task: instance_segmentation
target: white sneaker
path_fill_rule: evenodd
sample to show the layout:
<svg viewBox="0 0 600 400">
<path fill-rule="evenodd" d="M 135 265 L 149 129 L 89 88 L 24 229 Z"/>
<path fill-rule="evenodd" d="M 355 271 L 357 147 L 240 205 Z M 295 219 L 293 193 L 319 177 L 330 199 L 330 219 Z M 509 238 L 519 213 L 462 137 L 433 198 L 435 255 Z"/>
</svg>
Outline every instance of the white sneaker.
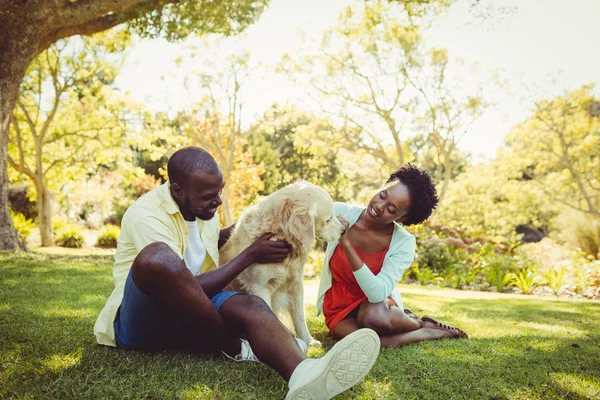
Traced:
<svg viewBox="0 0 600 400">
<path fill-rule="evenodd" d="M 354 332 L 335 344 L 331 350 L 322 358 L 305 360 L 295 369 L 289 382 L 289 391 L 285 400 L 323 400 L 330 399 L 357 384 L 366 376 L 376 361 L 380 347 L 380 338 L 372 329 L 361 329 Z"/>
<path fill-rule="evenodd" d="M 241 342 L 241 349 L 239 354 L 234 357 L 229 355 L 223 351 L 222 352 L 225 356 L 234 361 L 239 362 L 246 361 L 259 362 L 259 360 L 253 352 L 248 341 L 240 338 Z"/>
<path fill-rule="evenodd" d="M 222 351 L 223 354 L 230 359 L 237 362 L 248 361 L 259 362 L 259 360 L 252 350 L 248 341 L 240 338 L 241 342 L 241 350 L 239 354 L 233 357 Z M 296 337 L 296 340 L 300 348 L 304 355 L 306 355 L 308 350 L 308 345 L 302 340 Z"/>
</svg>

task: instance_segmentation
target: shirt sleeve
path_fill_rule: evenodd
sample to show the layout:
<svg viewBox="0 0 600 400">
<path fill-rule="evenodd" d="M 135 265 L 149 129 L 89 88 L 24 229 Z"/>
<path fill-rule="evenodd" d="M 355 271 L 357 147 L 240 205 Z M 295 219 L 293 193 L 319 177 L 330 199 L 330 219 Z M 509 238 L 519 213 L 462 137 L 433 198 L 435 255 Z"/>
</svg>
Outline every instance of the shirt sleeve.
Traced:
<svg viewBox="0 0 600 400">
<path fill-rule="evenodd" d="M 400 248 L 384 262 L 381 270 L 376 276 L 365 264 L 358 270 L 353 272 L 356 279 L 359 285 L 367 297 L 370 303 L 378 303 L 383 301 L 390 295 L 395 286 L 400 280 L 404 272 L 413 262 L 415 253 L 416 241 L 414 236 L 410 236 L 398 247 Z"/>
<path fill-rule="evenodd" d="M 155 217 L 146 215 L 139 218 L 129 223 L 130 234 L 130 238 L 138 253 L 147 246 L 152 243 L 158 242 L 162 242 L 168 245 L 179 257 L 183 259 L 180 247 L 175 234 L 169 226 Z"/>
</svg>

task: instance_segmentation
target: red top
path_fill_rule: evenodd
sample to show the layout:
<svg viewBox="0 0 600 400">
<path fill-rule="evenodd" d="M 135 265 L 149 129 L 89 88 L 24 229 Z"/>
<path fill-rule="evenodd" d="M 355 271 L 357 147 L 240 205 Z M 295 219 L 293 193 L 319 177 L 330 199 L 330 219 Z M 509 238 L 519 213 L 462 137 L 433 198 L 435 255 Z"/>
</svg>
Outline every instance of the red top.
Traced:
<svg viewBox="0 0 600 400">
<path fill-rule="evenodd" d="M 338 244 L 330 260 L 329 266 L 332 274 L 332 286 L 326 293 L 324 298 L 323 309 L 326 324 L 332 334 L 336 325 L 365 300 L 366 296 L 355 279 L 350 263 L 342 247 Z M 364 252 L 353 246 L 364 264 L 376 275 L 380 272 L 385 255 L 390 247 L 379 253 L 373 254 Z"/>
</svg>

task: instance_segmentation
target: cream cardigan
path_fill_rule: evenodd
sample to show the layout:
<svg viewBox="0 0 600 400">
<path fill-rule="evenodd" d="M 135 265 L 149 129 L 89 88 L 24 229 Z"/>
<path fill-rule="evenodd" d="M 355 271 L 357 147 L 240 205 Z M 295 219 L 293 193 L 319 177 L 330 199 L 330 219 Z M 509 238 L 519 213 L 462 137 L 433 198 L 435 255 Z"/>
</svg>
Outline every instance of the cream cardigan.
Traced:
<svg viewBox="0 0 600 400">
<path fill-rule="evenodd" d="M 415 237 L 398 224 L 395 224 L 394 230 L 388 251 L 385 256 L 381 271 L 375 276 L 365 265 L 353 273 L 359 285 L 371 303 L 383 302 L 387 297 L 391 297 L 399 307 L 403 307 L 402 299 L 395 287 L 402 277 L 405 270 L 410 267 L 414 259 L 416 244 Z M 329 263 L 335 249 L 339 241 L 328 242 L 323 265 L 317 300 L 317 316 L 323 312 L 323 303 L 325 294 L 332 285 L 332 276 Z M 335 203 L 334 215 L 341 215 L 349 221 L 350 227 L 355 224 L 361 214 L 366 207 L 342 203 Z"/>
</svg>

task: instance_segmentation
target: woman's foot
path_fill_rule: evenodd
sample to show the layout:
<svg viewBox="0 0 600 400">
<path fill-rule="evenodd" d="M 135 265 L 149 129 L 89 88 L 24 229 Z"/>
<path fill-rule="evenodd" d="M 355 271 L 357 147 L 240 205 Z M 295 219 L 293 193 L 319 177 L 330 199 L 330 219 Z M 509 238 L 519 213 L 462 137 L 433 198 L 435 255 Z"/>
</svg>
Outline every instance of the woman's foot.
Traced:
<svg viewBox="0 0 600 400">
<path fill-rule="evenodd" d="M 468 336 L 465 332 L 458 328 L 445 324 L 441 323 L 432 317 L 430 316 L 423 316 L 422 319 L 423 324 L 423 328 L 431 328 L 441 330 L 447 332 L 448 334 L 443 336 L 450 338 L 468 338 Z"/>
</svg>

